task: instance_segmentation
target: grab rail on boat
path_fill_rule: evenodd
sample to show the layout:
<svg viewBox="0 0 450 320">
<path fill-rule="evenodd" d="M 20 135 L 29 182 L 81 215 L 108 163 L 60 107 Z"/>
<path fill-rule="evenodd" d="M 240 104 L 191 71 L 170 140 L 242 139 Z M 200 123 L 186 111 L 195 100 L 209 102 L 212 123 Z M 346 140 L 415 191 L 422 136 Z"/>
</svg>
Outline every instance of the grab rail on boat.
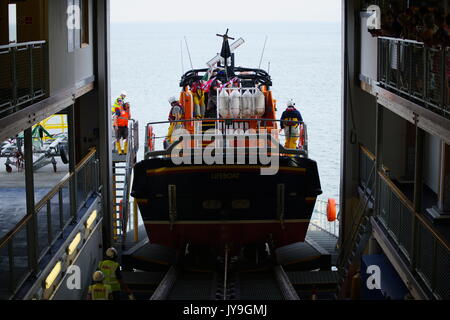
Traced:
<svg viewBox="0 0 450 320">
<path fill-rule="evenodd" d="M 153 137 L 148 137 L 149 128 L 158 125 L 178 123 L 182 124 L 189 123 L 202 123 L 204 122 L 215 123 L 215 125 L 212 129 L 222 133 L 222 135 L 230 137 L 234 136 L 238 138 L 242 135 L 226 132 L 227 129 L 233 129 L 237 130 L 242 129 L 252 129 L 258 132 L 265 130 L 267 131 L 268 140 L 277 145 L 280 145 L 279 152 L 288 155 L 298 155 L 308 157 L 308 134 L 306 122 L 297 121 L 257 118 L 231 118 L 227 119 L 223 118 L 207 118 L 205 119 L 185 119 L 169 121 L 165 121 L 151 122 L 147 124 L 146 137 L 147 144 L 150 140 L 154 143 L 157 139 L 161 140 L 167 138 L 167 136 L 156 137 L 153 133 Z M 273 136 L 274 133 L 278 134 L 281 129 L 273 123 L 287 123 L 297 125 L 301 128 L 299 137 L 300 139 L 299 149 L 288 149 L 281 145 L 279 140 Z M 146 159 L 153 157 L 164 156 L 168 156 L 182 140 L 173 142 L 170 148 L 166 147 L 165 150 L 158 151 L 146 149 L 145 153 Z M 225 126 L 240 125 L 251 122 L 249 123 L 257 123 L 257 128 L 228 128 L 224 127 L 220 128 L 217 124 L 224 124 Z M 256 135 L 246 132 L 245 136 L 249 138 L 253 136 L 260 139 L 263 136 L 258 133 Z M 203 136 L 204 132 L 200 132 L 197 134 L 193 134 L 190 136 L 194 138 Z M 272 123 L 272 126 L 266 127 L 266 125 Z M 279 136 L 283 136 L 281 133 Z"/>
</svg>

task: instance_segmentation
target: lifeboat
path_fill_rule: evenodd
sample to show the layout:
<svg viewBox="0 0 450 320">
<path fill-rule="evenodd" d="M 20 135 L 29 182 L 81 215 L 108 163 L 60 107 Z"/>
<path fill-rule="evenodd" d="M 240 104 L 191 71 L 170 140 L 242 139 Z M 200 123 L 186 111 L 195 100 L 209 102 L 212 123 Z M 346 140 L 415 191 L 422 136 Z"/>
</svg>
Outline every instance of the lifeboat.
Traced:
<svg viewBox="0 0 450 320">
<path fill-rule="evenodd" d="M 317 198 L 322 193 L 317 164 L 300 145 L 306 145 L 307 134 L 300 138 L 299 148 L 294 150 L 284 149 L 280 129 L 280 121 L 276 117 L 276 103 L 271 89 L 273 85 L 270 75 L 264 70 L 234 66 L 236 43 L 229 44 L 230 37 L 225 33 L 220 58 L 214 59 L 214 64 L 210 63 L 209 68 L 192 70 L 183 75 L 180 84 L 182 93 L 190 92 L 199 82 L 203 82 L 208 118 L 200 119 L 193 117 L 192 103 L 188 98 L 180 101 L 186 112 L 180 123 L 183 129 L 171 143 L 158 149 L 158 143 L 151 139 L 144 160 L 135 166 L 132 195 L 137 200 L 151 243 L 182 250 L 189 245 L 198 245 L 222 252 L 225 247 L 237 252 L 248 245 L 266 245 L 276 248 L 299 242 L 304 242 Z M 149 133 L 153 138 L 158 124 L 148 124 L 153 128 Z M 214 86 L 215 79 L 222 86 Z M 330 220 L 334 216 L 330 210 Z"/>
</svg>

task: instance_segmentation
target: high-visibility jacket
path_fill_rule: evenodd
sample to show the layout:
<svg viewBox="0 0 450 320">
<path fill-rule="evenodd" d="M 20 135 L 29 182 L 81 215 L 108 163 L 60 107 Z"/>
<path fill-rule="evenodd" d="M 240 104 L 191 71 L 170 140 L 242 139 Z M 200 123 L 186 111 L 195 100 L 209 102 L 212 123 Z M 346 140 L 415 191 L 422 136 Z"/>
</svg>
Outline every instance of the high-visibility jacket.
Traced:
<svg viewBox="0 0 450 320">
<path fill-rule="evenodd" d="M 123 100 L 123 104 L 122 105 L 126 104 L 125 103 L 125 101 L 120 97 L 118 97 L 115 101 L 113 106 L 112 108 L 112 112 L 115 113 L 117 108 L 122 108 L 122 107 L 118 102 L 119 99 Z"/>
<path fill-rule="evenodd" d="M 118 127 L 128 127 L 128 123 L 130 118 L 130 114 L 122 108 L 116 115 L 116 123 Z M 120 111 L 120 116 L 119 114 Z"/>
<path fill-rule="evenodd" d="M 117 262 L 110 260 L 105 260 L 99 263 L 99 267 L 100 271 L 102 271 L 105 277 L 103 283 L 103 284 L 108 285 L 111 287 L 112 292 L 114 292 L 121 291 L 121 287 L 120 283 L 117 278 L 116 273 L 120 266 Z"/>
<path fill-rule="evenodd" d="M 98 284 L 91 285 L 89 288 L 89 292 L 92 300 L 109 300 L 110 294 L 112 293 L 111 286 L 100 283 L 96 283 Z"/>
</svg>

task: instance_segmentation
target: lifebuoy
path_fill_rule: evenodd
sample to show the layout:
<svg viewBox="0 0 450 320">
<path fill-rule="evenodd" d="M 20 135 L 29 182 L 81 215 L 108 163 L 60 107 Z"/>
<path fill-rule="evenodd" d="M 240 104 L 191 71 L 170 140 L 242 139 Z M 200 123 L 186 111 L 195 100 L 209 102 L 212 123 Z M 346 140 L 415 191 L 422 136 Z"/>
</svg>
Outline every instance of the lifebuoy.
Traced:
<svg viewBox="0 0 450 320">
<path fill-rule="evenodd" d="M 154 151 L 154 139 L 155 137 L 153 132 L 153 128 L 152 126 L 148 126 L 147 131 L 147 140 L 148 138 L 147 144 L 149 152 L 150 151 Z"/>
<path fill-rule="evenodd" d="M 300 142 L 300 149 L 303 149 L 305 145 L 305 132 L 304 127 L 305 126 L 301 125 L 300 130 L 300 139 L 299 144 Z"/>
<path fill-rule="evenodd" d="M 327 209 L 327 213 L 328 221 L 331 222 L 335 222 L 337 218 L 337 209 L 336 200 L 334 199 L 329 199 L 328 202 Z"/>
</svg>

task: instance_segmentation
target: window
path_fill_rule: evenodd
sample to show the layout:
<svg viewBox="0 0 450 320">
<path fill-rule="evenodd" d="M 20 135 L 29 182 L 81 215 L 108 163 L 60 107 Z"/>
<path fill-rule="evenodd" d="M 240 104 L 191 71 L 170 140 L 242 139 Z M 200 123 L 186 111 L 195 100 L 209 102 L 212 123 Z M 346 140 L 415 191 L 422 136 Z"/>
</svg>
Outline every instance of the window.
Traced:
<svg viewBox="0 0 450 320">
<path fill-rule="evenodd" d="M 89 13 L 89 4 L 90 0 L 82 0 L 80 1 L 81 9 L 80 7 L 81 15 L 81 48 L 83 48 L 89 46 L 90 40 L 90 33 L 89 24 L 90 20 Z"/>
</svg>

